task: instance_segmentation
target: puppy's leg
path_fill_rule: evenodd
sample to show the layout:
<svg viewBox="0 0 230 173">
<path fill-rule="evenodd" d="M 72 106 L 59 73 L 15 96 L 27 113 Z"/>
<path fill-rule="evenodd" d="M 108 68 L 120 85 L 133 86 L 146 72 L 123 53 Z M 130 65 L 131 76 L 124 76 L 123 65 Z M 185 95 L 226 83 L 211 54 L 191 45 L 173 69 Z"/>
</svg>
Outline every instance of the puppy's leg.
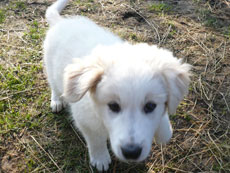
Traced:
<svg viewBox="0 0 230 173">
<path fill-rule="evenodd" d="M 103 132 L 105 131 L 96 130 L 96 129 L 93 131 L 88 129 L 84 129 L 84 131 L 81 127 L 81 130 L 84 136 L 87 143 L 90 158 L 90 162 L 92 166 L 96 167 L 98 171 L 104 171 L 108 170 L 109 166 L 110 162 L 111 164 L 111 160 L 107 147 L 107 135 L 102 135 L 107 133 Z"/>
<path fill-rule="evenodd" d="M 66 103 L 60 98 L 60 94 L 59 96 L 54 90 L 52 90 L 51 95 L 51 104 L 52 112 L 56 112 L 56 113 L 61 111 L 65 106 L 66 108 Z"/>
<path fill-rule="evenodd" d="M 155 134 L 155 140 L 157 144 L 165 144 L 171 139 L 173 131 L 172 132 L 172 128 L 168 115 L 168 113 L 167 113 L 164 115 L 163 116 L 158 129 L 157 130 Z"/>
</svg>

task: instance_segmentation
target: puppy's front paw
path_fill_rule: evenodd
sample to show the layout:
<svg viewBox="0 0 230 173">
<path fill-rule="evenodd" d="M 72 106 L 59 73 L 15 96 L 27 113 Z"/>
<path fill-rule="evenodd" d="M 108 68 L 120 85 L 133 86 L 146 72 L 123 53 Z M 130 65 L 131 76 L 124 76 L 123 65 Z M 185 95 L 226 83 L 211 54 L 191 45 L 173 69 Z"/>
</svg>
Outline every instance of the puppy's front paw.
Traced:
<svg viewBox="0 0 230 173">
<path fill-rule="evenodd" d="M 56 113 L 61 111 L 62 109 L 66 107 L 66 103 L 62 101 L 52 100 L 51 99 L 51 104 L 52 112 Z"/>
<path fill-rule="evenodd" d="M 110 162 L 111 164 L 111 159 L 109 154 L 107 150 L 106 152 L 99 154 L 99 153 L 93 156 L 90 156 L 90 162 L 92 166 L 96 167 L 98 171 L 107 171 L 109 167 Z"/>
</svg>

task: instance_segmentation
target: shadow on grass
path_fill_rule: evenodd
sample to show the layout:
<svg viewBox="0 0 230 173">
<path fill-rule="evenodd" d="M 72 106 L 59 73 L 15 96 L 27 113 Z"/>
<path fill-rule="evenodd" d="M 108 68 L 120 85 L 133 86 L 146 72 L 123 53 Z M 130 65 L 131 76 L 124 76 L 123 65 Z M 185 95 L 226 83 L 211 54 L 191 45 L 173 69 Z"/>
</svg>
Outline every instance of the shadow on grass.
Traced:
<svg viewBox="0 0 230 173">
<path fill-rule="evenodd" d="M 58 114 L 53 114 L 54 116 L 52 121 L 53 125 L 57 127 L 57 133 L 52 135 L 57 137 L 54 138 L 57 140 L 49 140 L 49 143 L 45 144 L 44 149 L 50 153 L 52 153 L 53 157 L 57 162 L 58 168 L 55 164 L 51 163 L 53 166 L 53 171 L 60 169 L 61 171 L 66 172 L 97 172 L 97 170 L 90 166 L 89 162 L 88 151 L 84 139 L 78 129 L 74 127 L 73 122 L 70 115 L 68 111 L 63 111 Z M 147 171 L 147 166 L 143 163 L 124 163 L 115 158 L 115 157 L 111 150 L 108 144 L 110 151 L 112 161 L 110 165 L 110 169 L 106 172 L 126 172 L 139 173 L 143 172 L 143 173 Z M 45 159 L 50 160 L 48 157 Z M 50 136 L 45 136 L 48 137 Z"/>
</svg>

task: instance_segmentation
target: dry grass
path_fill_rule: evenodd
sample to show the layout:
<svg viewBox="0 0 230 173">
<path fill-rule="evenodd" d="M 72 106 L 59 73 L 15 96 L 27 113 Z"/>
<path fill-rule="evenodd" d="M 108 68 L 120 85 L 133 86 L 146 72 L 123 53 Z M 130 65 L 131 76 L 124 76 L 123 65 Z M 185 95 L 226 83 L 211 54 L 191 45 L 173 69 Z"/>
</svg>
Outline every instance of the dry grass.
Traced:
<svg viewBox="0 0 230 173">
<path fill-rule="evenodd" d="M 152 153 L 145 163 L 137 164 L 124 164 L 114 158 L 109 172 L 230 172 L 230 49 L 230 4 L 227 0 L 216 1 L 197 0 L 189 1 L 184 0 L 152 1 L 134 0 L 127 2 L 123 1 L 103 0 L 98 1 L 94 0 L 75 0 L 70 3 L 63 13 L 70 15 L 77 14 L 86 15 L 101 25 L 108 28 L 127 40 L 134 42 L 145 42 L 167 48 L 173 51 L 176 56 L 193 65 L 193 74 L 189 94 L 180 105 L 176 114 L 170 116 L 174 129 L 174 137 L 166 147 L 157 146 L 153 144 Z M 44 17 L 45 10 L 53 1 L 14 0 L 12 1 L 4 0 L 0 2 L 0 116 L 0 172 L 91 172 L 96 170 L 88 164 L 88 155 L 84 141 L 79 133 L 72 125 L 66 111 L 57 115 L 51 113 L 49 107 L 49 100 L 50 94 L 42 68 L 42 44 L 47 26 Z"/>
</svg>

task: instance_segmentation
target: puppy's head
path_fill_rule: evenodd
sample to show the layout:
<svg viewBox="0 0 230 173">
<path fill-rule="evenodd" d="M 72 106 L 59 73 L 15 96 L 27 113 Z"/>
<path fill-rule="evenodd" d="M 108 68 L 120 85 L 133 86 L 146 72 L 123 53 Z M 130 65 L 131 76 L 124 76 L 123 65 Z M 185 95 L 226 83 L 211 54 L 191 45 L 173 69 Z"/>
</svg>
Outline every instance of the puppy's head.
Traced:
<svg viewBox="0 0 230 173">
<path fill-rule="evenodd" d="M 175 113 L 177 106 L 187 92 L 189 83 L 189 65 L 183 64 L 168 51 L 144 44 L 134 45 L 125 44 L 121 45 L 117 45 L 104 48 L 97 48 L 92 54 L 93 58 L 89 60 L 83 60 L 67 67 L 65 78 L 64 97 L 71 102 L 75 102 L 81 99 L 86 92 L 90 92 L 95 105 L 95 109 L 103 122 L 108 131 L 111 145 L 113 151 L 118 158 L 125 161 L 142 161 L 147 157 L 151 149 L 151 144 L 157 130 L 165 128 L 159 126 L 170 126 L 170 123 L 166 124 L 162 124 L 162 117 L 167 115 L 167 111 L 170 113 Z M 160 134 L 170 137 L 162 137 L 160 143 L 166 143 L 171 136 L 171 131 L 158 133 L 158 139 Z"/>
</svg>

